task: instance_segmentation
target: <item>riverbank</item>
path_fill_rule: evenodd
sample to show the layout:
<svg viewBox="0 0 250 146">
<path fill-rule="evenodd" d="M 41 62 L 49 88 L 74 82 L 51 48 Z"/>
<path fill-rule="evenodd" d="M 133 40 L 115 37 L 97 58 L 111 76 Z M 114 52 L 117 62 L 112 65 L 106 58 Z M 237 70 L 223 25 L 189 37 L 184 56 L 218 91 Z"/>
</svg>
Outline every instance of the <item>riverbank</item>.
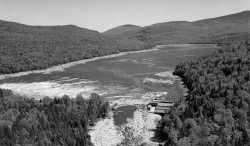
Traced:
<svg viewBox="0 0 250 146">
<path fill-rule="evenodd" d="M 167 45 L 157 45 L 157 46 L 151 49 L 149 49 L 137 51 L 122 52 L 117 54 L 107 55 L 108 56 L 95 57 L 90 59 L 86 59 L 77 61 L 64 64 L 52 67 L 50 67 L 46 69 L 39 70 L 35 70 L 23 72 L 16 73 L 10 74 L 1 74 L 0 76 L 0 80 L 1 80 L 12 77 L 18 77 L 27 75 L 35 73 L 49 74 L 53 72 L 59 72 L 64 71 L 64 69 L 80 64 L 85 64 L 85 63 L 94 61 L 104 59 L 116 57 L 123 56 L 129 54 L 141 53 L 146 52 L 155 51 L 166 46 Z"/>
</svg>

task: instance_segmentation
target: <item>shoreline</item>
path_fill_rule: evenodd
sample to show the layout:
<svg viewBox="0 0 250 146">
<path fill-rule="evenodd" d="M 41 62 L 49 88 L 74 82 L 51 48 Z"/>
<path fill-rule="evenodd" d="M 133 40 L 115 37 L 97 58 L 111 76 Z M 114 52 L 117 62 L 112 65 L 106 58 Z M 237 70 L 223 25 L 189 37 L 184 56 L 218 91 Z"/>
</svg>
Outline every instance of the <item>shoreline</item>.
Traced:
<svg viewBox="0 0 250 146">
<path fill-rule="evenodd" d="M 90 59 L 86 59 L 77 61 L 71 62 L 64 64 L 59 65 L 47 68 L 48 69 L 36 70 L 28 71 L 15 73 L 9 74 L 1 74 L 0 77 L 0 81 L 9 78 L 14 77 L 18 77 L 27 75 L 35 73 L 49 74 L 53 72 L 65 71 L 64 70 L 64 69 L 81 64 L 85 64 L 85 63 L 94 61 L 104 59 L 117 57 L 126 55 L 131 54 L 147 52 L 159 50 L 159 49 L 164 47 L 168 45 L 158 45 L 150 49 L 148 49 L 136 51 L 121 52 L 117 54 L 108 55 L 99 57 L 95 57 Z"/>
<path fill-rule="evenodd" d="M 168 44 L 164 46 L 180 47 L 185 47 L 193 45 L 200 45 L 205 46 L 203 45 L 208 46 L 218 47 L 218 44 L 212 44 L 214 43 L 209 44 L 205 43 L 206 44 L 193 44 L 195 43 L 191 44 L 187 44 L 183 43 L 185 44 Z"/>
<path fill-rule="evenodd" d="M 21 72 L 9 74 L 0 74 L 0 81 L 8 78 L 15 77 L 25 76 L 27 75 L 36 73 L 49 74 L 53 72 L 65 71 L 64 70 L 64 69 L 69 68 L 73 66 L 81 64 L 85 64 L 85 63 L 94 61 L 104 59 L 117 57 L 126 55 L 131 54 L 147 52 L 159 50 L 160 48 L 167 47 L 178 47 L 176 46 L 182 47 L 186 47 L 192 45 L 198 45 L 196 44 L 167 44 L 165 45 L 157 45 L 154 47 L 150 49 L 147 49 L 135 51 L 121 52 L 117 54 L 113 54 L 104 56 L 96 57 L 89 59 L 85 59 L 77 61 L 71 62 L 68 63 L 55 66 L 49 67 L 47 69 L 35 70 Z M 218 46 L 217 44 L 203 44 L 205 45 L 209 45 Z"/>
</svg>

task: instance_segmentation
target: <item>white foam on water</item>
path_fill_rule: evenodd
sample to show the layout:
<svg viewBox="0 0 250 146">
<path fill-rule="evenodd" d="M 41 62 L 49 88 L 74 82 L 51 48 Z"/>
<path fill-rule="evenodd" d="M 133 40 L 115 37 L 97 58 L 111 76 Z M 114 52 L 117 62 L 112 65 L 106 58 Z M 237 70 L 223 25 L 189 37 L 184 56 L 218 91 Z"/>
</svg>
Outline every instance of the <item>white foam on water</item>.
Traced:
<svg viewBox="0 0 250 146">
<path fill-rule="evenodd" d="M 112 107 L 112 105 L 116 105 L 115 107 L 117 108 L 123 106 L 132 105 L 136 105 L 140 104 L 140 105 L 144 104 L 145 105 L 147 104 L 154 99 L 158 97 L 165 96 L 169 93 L 166 92 L 159 91 L 155 92 L 141 92 L 129 93 L 121 95 L 109 96 L 107 97 L 109 100 L 111 104 Z"/>
<path fill-rule="evenodd" d="M 156 73 L 155 75 L 160 77 L 169 78 L 178 78 L 178 76 L 173 75 L 173 71 L 168 71 L 164 72 Z"/>
<path fill-rule="evenodd" d="M 76 85 L 83 84 L 89 84 L 94 83 L 99 81 L 95 81 L 87 79 L 73 78 L 66 77 L 62 77 L 62 78 L 51 80 L 50 81 L 50 82 L 54 82 L 62 84 L 65 84 L 63 85 L 68 84 Z"/>
<path fill-rule="evenodd" d="M 122 62 L 131 61 L 136 64 L 144 64 L 148 66 L 148 67 L 152 67 L 156 65 L 157 64 L 153 63 L 152 62 L 156 61 L 152 59 L 154 58 L 144 58 L 146 59 L 141 59 L 141 62 L 140 62 L 136 60 L 131 59 L 127 59 L 115 60 L 118 62 Z"/>
<path fill-rule="evenodd" d="M 165 67 L 160 67 L 158 66 L 156 67 L 156 63 L 155 65 L 156 61 L 153 59 L 155 58 L 143 58 L 145 59 L 141 59 L 141 61 L 139 61 L 132 59 L 126 59 L 116 60 L 117 63 L 118 62 L 122 62 L 131 61 L 136 64 L 140 64 L 147 65 L 149 67 L 154 68 L 167 68 Z M 115 62 L 115 61 L 109 61 L 111 62 Z"/>
<path fill-rule="evenodd" d="M 144 64 L 149 66 L 147 67 L 154 67 L 156 64 L 152 62 L 155 62 L 154 58 L 143 58 L 145 59 L 140 59 L 143 61 L 139 64 Z M 157 66 L 157 68 L 158 68 L 158 67 Z"/>
<path fill-rule="evenodd" d="M 71 98 L 75 98 L 77 94 L 81 94 L 84 98 L 88 98 L 91 93 L 98 93 L 99 95 L 123 93 L 128 90 L 129 87 L 125 87 L 120 85 L 101 85 L 96 81 L 84 79 L 63 77 L 63 78 L 58 79 L 54 80 L 41 82 L 23 83 L 8 83 L 0 84 L 0 88 L 12 90 L 14 94 L 16 94 L 30 98 L 40 99 L 46 97 L 46 96 L 53 97 L 62 97 L 63 95 L 67 95 L 71 97 Z"/>
<path fill-rule="evenodd" d="M 84 98 L 88 98 L 91 93 L 96 92 L 99 93 L 98 94 L 102 94 L 102 92 L 98 92 L 98 87 L 91 85 L 87 85 L 83 87 L 81 86 L 76 86 L 69 84 L 59 84 L 54 82 L 50 82 L 48 81 L 47 82 L 43 82 L 23 83 L 8 83 L 2 84 L 1 83 L 0 88 L 12 90 L 14 94 L 19 94 L 17 95 L 25 96 L 31 98 L 40 99 L 47 96 L 52 97 L 62 97 L 63 95 L 67 95 L 71 97 L 71 98 L 75 98 L 77 94 L 81 94 Z"/>
<path fill-rule="evenodd" d="M 140 63 L 136 60 L 130 59 L 122 59 L 120 60 L 115 60 L 118 62 L 122 62 L 131 61 L 135 63 L 136 64 Z"/>
<path fill-rule="evenodd" d="M 106 91 L 101 89 L 97 86 L 92 83 L 98 82 L 84 79 L 64 77 L 62 78 L 50 81 L 39 82 L 27 83 L 5 83 L 0 85 L 0 88 L 12 90 L 14 94 L 19 94 L 17 95 L 25 96 L 31 98 L 40 99 L 46 96 L 53 97 L 62 97 L 63 95 L 67 95 L 71 97 L 71 98 L 75 98 L 77 94 L 81 94 L 84 98 L 88 98 L 90 94 L 94 92 L 99 94 L 101 95 L 106 93 Z"/>
<path fill-rule="evenodd" d="M 75 85 L 86 84 L 95 83 L 99 81 L 92 81 L 86 80 L 82 81 L 81 79 L 81 81 L 73 83 L 71 83 L 71 85 Z"/>
<path fill-rule="evenodd" d="M 151 100 L 158 97 L 165 95 L 167 95 L 168 92 L 148 92 L 142 95 L 143 100 L 144 99 L 151 99 Z"/>
<path fill-rule="evenodd" d="M 151 75 L 157 73 L 155 72 L 150 72 L 146 73 L 134 74 L 129 75 L 130 77 L 144 75 Z"/>
<path fill-rule="evenodd" d="M 71 79 L 63 77 L 63 78 L 57 80 L 63 82 L 68 82 L 72 81 L 79 80 L 79 78 L 73 78 Z"/>
<path fill-rule="evenodd" d="M 163 84 L 173 84 L 173 81 L 171 80 L 158 79 L 150 78 L 146 78 L 141 81 L 144 83 L 150 83 Z"/>
<path fill-rule="evenodd" d="M 130 87 L 126 87 L 119 85 L 101 85 L 99 86 L 101 90 L 106 91 L 106 94 L 122 94 L 128 90 L 129 88 Z"/>
</svg>

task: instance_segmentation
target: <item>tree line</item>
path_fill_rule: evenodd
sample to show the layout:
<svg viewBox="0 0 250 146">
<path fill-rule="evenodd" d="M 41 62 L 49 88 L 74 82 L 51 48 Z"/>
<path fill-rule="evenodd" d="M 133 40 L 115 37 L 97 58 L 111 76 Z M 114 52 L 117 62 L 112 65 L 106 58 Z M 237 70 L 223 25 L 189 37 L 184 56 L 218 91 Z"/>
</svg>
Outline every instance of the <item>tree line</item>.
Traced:
<svg viewBox="0 0 250 146">
<path fill-rule="evenodd" d="M 109 105 L 105 98 L 98 95 L 94 93 L 90 95 L 90 99 L 85 99 L 79 95 L 74 99 L 70 98 L 66 95 L 60 98 L 54 98 L 54 99 L 46 97 L 46 98 L 38 100 L 30 99 L 14 95 L 12 93 L 10 90 L 4 90 L 0 89 L 0 146 L 17 146 L 21 145 L 30 146 L 47 146 L 60 145 L 64 146 L 69 145 L 75 146 L 73 145 L 81 146 L 92 145 L 88 131 L 88 127 L 95 124 L 96 121 L 100 118 L 106 117 L 109 109 Z"/>
</svg>

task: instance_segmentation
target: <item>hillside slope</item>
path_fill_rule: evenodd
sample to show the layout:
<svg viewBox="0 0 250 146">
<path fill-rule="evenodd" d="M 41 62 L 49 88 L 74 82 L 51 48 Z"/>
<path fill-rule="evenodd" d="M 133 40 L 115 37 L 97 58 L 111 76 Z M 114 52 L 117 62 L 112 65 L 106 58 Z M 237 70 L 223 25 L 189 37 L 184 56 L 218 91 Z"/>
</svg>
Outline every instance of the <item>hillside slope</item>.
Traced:
<svg viewBox="0 0 250 146">
<path fill-rule="evenodd" d="M 219 17 L 191 22 L 185 21 L 179 21 L 160 23 L 136 29 L 133 31 L 126 32 L 119 35 L 118 37 L 125 38 L 135 38 L 141 41 L 157 44 L 181 43 L 217 43 L 223 41 L 227 41 L 231 39 L 229 38 L 234 38 L 241 39 L 241 37 L 249 37 L 250 31 L 250 11 L 245 11 L 240 13 Z"/>
<path fill-rule="evenodd" d="M 119 26 L 111 29 L 104 32 L 103 34 L 113 36 L 121 35 L 121 34 L 135 30 L 142 27 L 134 25 L 121 25 L 123 26 Z"/>
<path fill-rule="evenodd" d="M 224 24 L 225 25 L 234 25 L 241 24 L 250 23 L 250 11 L 245 11 L 238 13 L 224 16 L 213 18 L 207 19 L 196 21 L 193 22 L 194 25 L 198 26 L 202 26 L 202 27 L 206 26 L 219 27 L 221 25 L 222 28 Z"/>
<path fill-rule="evenodd" d="M 149 43 L 160 44 L 179 43 L 188 43 L 193 41 L 194 39 L 196 43 L 200 38 L 200 37 L 205 35 L 206 33 L 200 28 L 193 25 L 189 22 L 185 22 L 181 21 L 183 22 L 172 22 L 160 23 L 145 27 L 136 30 L 132 32 L 123 33 L 118 37 L 127 38 L 135 38 L 141 41 L 147 42 Z"/>
<path fill-rule="evenodd" d="M 116 39 L 105 36 L 95 31 L 90 30 L 71 25 L 61 26 L 30 26 L 12 22 L 8 22 L 0 20 L 0 73 L 11 73 L 30 70 L 43 69 L 51 66 L 94 57 L 118 53 L 122 51 L 138 50 L 147 48 L 146 44 L 137 40 L 123 38 Z"/>
</svg>

